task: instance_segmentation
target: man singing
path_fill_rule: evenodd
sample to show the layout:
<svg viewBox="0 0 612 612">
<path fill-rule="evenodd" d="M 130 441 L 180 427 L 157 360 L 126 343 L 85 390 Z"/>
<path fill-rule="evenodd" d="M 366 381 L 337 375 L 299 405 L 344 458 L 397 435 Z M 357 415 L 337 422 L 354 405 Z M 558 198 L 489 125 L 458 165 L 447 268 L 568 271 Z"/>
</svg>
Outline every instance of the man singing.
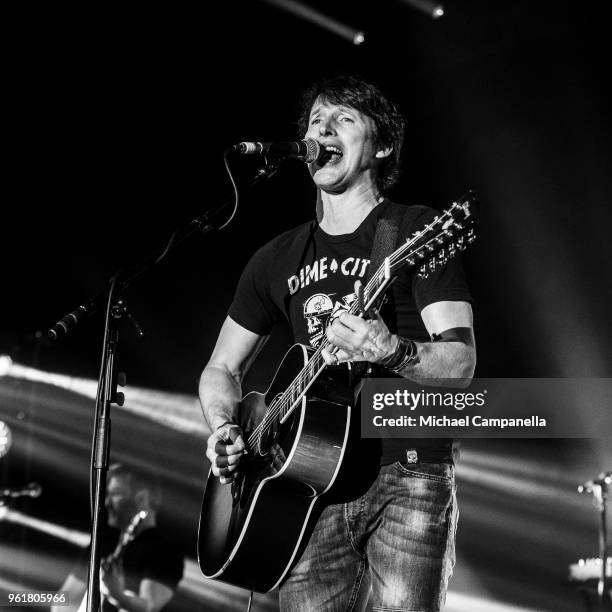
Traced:
<svg viewBox="0 0 612 612">
<path fill-rule="evenodd" d="M 339 77 L 319 82 L 304 93 L 299 136 L 317 140 L 323 149 L 320 158 L 308 166 L 317 190 L 316 219 L 280 235 L 257 251 L 244 271 L 212 355 L 201 376 L 200 393 L 204 414 L 212 430 L 206 450 L 214 473 L 223 484 L 234 481 L 246 446 L 236 421 L 242 377 L 276 321 L 288 320 L 296 342 L 317 347 L 325 336 L 331 344 L 322 354 L 329 367 L 349 362 L 356 372 L 374 368 L 377 376 L 400 376 L 419 382 L 453 378 L 471 379 L 476 359 L 470 299 L 460 262 L 453 259 L 423 280 L 407 268 L 394 283 L 384 312 L 362 318 L 348 312 L 369 275 L 374 238 L 379 220 L 398 207 L 383 196 L 397 178 L 405 122 L 394 104 L 374 85 L 352 77 Z M 440 611 L 454 562 L 454 546 L 457 515 L 452 440 L 444 439 L 383 440 L 374 465 L 376 475 L 364 493 L 347 502 L 329 504 L 319 517 L 306 549 L 280 588 L 280 604 L 283 611 L 340 611 L 357 609 L 368 599 L 372 611 Z M 400 241 L 432 220 L 436 212 L 423 206 L 408 206 L 402 216 Z"/>
</svg>

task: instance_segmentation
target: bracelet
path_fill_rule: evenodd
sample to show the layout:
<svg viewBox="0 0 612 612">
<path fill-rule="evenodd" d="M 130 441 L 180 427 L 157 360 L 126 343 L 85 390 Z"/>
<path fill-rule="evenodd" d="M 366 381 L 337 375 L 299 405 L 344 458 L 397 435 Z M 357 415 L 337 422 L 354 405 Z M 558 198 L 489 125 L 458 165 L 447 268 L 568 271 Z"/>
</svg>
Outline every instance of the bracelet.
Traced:
<svg viewBox="0 0 612 612">
<path fill-rule="evenodd" d="M 417 354 L 417 347 L 415 342 L 409 339 L 398 337 L 398 344 L 394 353 L 383 362 L 380 364 L 395 373 L 400 373 L 408 364 L 416 358 Z"/>
</svg>

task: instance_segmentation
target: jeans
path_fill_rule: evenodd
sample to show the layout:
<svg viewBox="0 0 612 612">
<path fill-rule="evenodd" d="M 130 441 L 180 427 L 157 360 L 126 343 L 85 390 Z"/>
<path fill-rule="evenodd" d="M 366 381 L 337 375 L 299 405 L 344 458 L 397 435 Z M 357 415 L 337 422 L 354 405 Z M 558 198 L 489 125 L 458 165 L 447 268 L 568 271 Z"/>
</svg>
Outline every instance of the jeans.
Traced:
<svg viewBox="0 0 612 612">
<path fill-rule="evenodd" d="M 283 612 L 340 612 L 366 609 L 375 612 L 437 612 L 443 606 L 448 583 L 455 561 L 455 534 L 458 515 L 453 465 L 427 463 L 405 464 L 398 462 L 381 467 L 377 478 L 365 494 L 349 503 L 328 506 L 321 515 L 303 555 L 280 589 L 280 607 Z"/>
</svg>

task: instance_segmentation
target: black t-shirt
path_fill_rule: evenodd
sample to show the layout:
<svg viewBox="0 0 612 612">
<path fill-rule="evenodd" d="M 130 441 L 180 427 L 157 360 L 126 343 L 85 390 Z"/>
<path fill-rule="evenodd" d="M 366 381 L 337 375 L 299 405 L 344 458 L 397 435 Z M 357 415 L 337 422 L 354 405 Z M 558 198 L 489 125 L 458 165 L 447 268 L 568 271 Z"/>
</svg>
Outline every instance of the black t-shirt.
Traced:
<svg viewBox="0 0 612 612">
<path fill-rule="evenodd" d="M 274 324 L 283 319 L 288 321 L 293 333 L 294 341 L 315 347 L 321 342 L 327 325 L 343 312 L 348 310 L 355 299 L 354 283 L 376 272 L 368 270 L 377 221 L 390 202 L 386 200 L 373 209 L 353 233 L 330 236 L 314 222 L 309 222 L 282 234 L 265 245 L 256 252 L 243 272 L 228 314 L 238 324 L 259 335 L 267 335 Z M 419 278 L 415 272 L 407 267 L 400 270 L 398 278 L 390 289 L 391 298 L 381 314 L 392 332 L 417 341 L 430 341 L 429 336 L 419 314 L 424 307 L 438 301 L 471 301 L 460 260 L 452 259 L 425 279 Z M 429 462 L 452 461 L 452 441 L 447 439 L 387 440 L 383 441 L 381 462 L 406 461 L 406 450 L 416 450 L 419 460 Z M 437 213 L 431 208 L 420 206 L 414 209 L 413 222 L 404 229 L 402 240 L 432 220 Z"/>
<path fill-rule="evenodd" d="M 162 531 L 157 527 L 152 527 L 143 530 L 130 542 L 126 546 L 121 557 L 125 579 L 125 589 L 138 594 L 141 582 L 146 579 L 153 580 L 162 584 L 175 591 L 183 575 L 183 559 L 171 541 L 163 535 Z M 119 533 L 117 529 L 106 527 L 104 533 L 101 546 L 101 554 L 104 559 L 113 552 L 118 541 Z M 87 583 L 87 558 L 83 563 L 79 563 L 79 569 L 74 572 L 82 580 Z M 114 612 L 117 608 L 105 600 L 102 612 Z"/>
</svg>

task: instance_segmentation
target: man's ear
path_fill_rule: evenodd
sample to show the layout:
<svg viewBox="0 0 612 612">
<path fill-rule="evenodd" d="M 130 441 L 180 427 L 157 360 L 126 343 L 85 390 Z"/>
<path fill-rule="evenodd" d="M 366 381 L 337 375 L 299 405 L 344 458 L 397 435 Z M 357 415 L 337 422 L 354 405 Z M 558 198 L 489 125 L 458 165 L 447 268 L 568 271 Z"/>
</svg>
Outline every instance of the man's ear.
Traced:
<svg viewBox="0 0 612 612">
<path fill-rule="evenodd" d="M 375 157 L 378 159 L 382 159 L 387 157 L 392 154 L 393 148 L 394 147 L 387 147 L 376 152 Z"/>
</svg>

